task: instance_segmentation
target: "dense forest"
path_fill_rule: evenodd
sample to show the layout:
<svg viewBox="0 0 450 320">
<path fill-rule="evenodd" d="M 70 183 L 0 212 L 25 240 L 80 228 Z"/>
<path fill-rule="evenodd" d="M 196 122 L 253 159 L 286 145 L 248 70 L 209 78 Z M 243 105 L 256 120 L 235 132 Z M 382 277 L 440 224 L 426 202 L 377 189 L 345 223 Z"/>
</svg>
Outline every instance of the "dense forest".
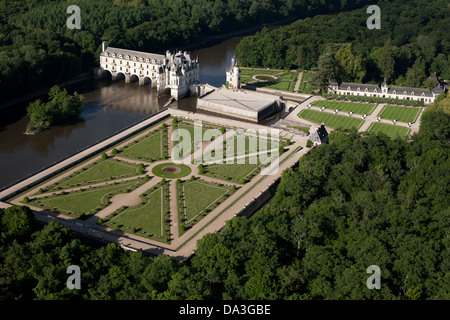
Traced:
<svg viewBox="0 0 450 320">
<path fill-rule="evenodd" d="M 321 13 L 331 13 L 361 7 L 370 0 L 351 0 L 338 2 L 331 0 L 292 0 L 288 1 L 276 0 L 97 0 L 93 1 L 71 0 L 0 0 L 0 101 L 42 86 L 50 86 L 90 68 L 96 64 L 100 50 L 102 40 L 106 40 L 110 45 L 152 52 L 163 52 L 167 49 L 176 47 L 181 48 L 186 45 L 201 40 L 203 36 L 224 34 L 251 26 L 291 17 L 306 17 Z M 70 15 L 66 12 L 68 5 L 79 5 L 81 12 L 81 30 L 67 28 L 66 22 Z"/>
<path fill-rule="evenodd" d="M 330 78 L 334 78 L 338 81 L 373 83 L 380 84 L 385 77 L 389 84 L 413 87 L 428 87 L 437 86 L 427 77 L 436 72 L 441 79 L 450 79 L 450 26 L 449 22 L 450 8 L 445 0 L 409 0 L 405 1 L 377 1 L 381 11 L 381 29 L 368 30 L 366 22 L 370 16 L 364 8 L 348 12 L 342 12 L 336 15 L 321 15 L 297 21 L 291 25 L 272 30 L 265 29 L 255 35 L 244 38 L 237 47 L 236 54 L 242 66 L 291 69 L 296 68 L 318 71 L 314 80 L 316 88 L 324 88 Z"/>
<path fill-rule="evenodd" d="M 449 299 L 450 241 L 450 169 L 450 96 L 441 96 L 436 103 L 428 106 L 422 117 L 421 128 L 410 142 L 400 139 L 393 140 L 382 134 L 375 135 L 353 131 L 333 131 L 330 135 L 330 144 L 318 146 L 301 158 L 299 165 L 283 172 L 281 182 L 271 203 L 250 218 L 235 217 L 219 232 L 203 236 L 194 255 L 188 262 L 179 262 L 166 256 L 148 257 L 139 252 L 125 252 L 115 243 L 98 249 L 83 245 L 68 230 L 53 221 L 39 230 L 29 207 L 13 207 L 0 211 L 0 299 L 348 299 Z M 66 289 L 68 265 L 78 265 L 81 270 L 81 290 Z M 368 290 L 366 268 L 377 264 L 381 269 L 381 290 Z"/>
</svg>

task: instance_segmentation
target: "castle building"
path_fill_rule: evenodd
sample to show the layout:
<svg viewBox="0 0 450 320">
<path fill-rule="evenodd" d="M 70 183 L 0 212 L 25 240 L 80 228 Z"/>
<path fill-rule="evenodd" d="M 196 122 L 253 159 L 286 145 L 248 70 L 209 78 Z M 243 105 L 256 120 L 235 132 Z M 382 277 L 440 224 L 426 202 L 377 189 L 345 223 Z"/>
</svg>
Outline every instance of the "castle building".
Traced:
<svg viewBox="0 0 450 320">
<path fill-rule="evenodd" d="M 431 90 L 424 88 L 416 88 L 392 86 L 389 88 L 385 80 L 380 86 L 373 84 L 363 84 L 343 82 L 339 85 L 335 80 L 331 80 L 328 89 L 328 93 L 343 95 L 365 96 L 372 97 L 389 98 L 422 101 L 426 104 L 432 103 L 438 95 L 443 94 L 445 89 L 443 85 L 439 82 L 438 86 Z"/>
<path fill-rule="evenodd" d="M 226 86 L 231 89 L 239 89 L 240 87 L 240 69 L 236 58 L 233 54 L 233 56 L 231 60 L 231 64 L 226 70 Z"/>
<path fill-rule="evenodd" d="M 157 88 L 158 94 L 169 92 L 173 98 L 178 99 L 190 95 L 191 85 L 195 84 L 199 82 L 199 63 L 198 58 L 193 59 L 188 52 L 179 51 L 175 53 L 167 51 L 165 55 L 143 52 L 111 47 L 107 47 L 106 42 L 102 42 L 102 51 L 100 54 L 100 68 L 111 73 L 113 81 L 119 76 L 123 74 L 126 83 L 129 83 L 133 77 L 137 77 L 141 86 L 150 82 L 151 86 Z"/>
</svg>

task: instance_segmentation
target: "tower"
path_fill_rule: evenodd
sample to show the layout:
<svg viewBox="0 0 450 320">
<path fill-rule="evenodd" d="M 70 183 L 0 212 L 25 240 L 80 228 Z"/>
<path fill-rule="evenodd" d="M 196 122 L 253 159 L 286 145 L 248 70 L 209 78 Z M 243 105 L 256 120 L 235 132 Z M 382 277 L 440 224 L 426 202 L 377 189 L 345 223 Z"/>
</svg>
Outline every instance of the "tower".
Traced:
<svg viewBox="0 0 450 320">
<path fill-rule="evenodd" d="M 226 84 L 228 88 L 235 89 L 239 89 L 240 87 L 240 70 L 237 59 L 236 59 L 234 55 L 233 56 L 231 60 L 231 65 L 227 68 L 226 73 Z"/>
<path fill-rule="evenodd" d="M 386 83 L 386 78 L 384 78 L 384 80 L 382 84 L 381 85 L 382 92 L 383 94 L 387 94 L 388 90 L 387 81 Z"/>
</svg>

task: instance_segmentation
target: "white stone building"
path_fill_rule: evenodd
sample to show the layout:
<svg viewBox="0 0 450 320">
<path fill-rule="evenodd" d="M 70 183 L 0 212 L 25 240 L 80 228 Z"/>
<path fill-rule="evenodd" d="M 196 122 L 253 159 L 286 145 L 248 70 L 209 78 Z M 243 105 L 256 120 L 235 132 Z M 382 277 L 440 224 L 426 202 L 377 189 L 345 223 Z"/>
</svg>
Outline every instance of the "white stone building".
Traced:
<svg viewBox="0 0 450 320">
<path fill-rule="evenodd" d="M 241 75 L 239 66 L 236 58 L 233 54 L 233 56 L 231 60 L 231 64 L 226 70 L 226 84 L 228 88 L 233 89 L 239 89 L 240 87 L 240 75 Z"/>
<path fill-rule="evenodd" d="M 432 90 L 425 88 L 416 88 L 392 86 L 389 88 L 385 80 L 380 86 L 372 84 L 363 84 L 343 82 L 339 85 L 334 79 L 329 83 L 328 93 L 343 95 L 365 96 L 372 97 L 389 98 L 409 100 L 422 101 L 426 104 L 432 103 L 437 96 L 444 93 L 444 87 L 440 84 Z"/>
<path fill-rule="evenodd" d="M 157 88 L 158 93 L 169 91 L 173 98 L 178 99 L 189 95 L 191 86 L 199 82 L 199 63 L 198 59 L 193 59 L 188 52 L 182 52 L 172 53 L 168 50 L 165 55 L 149 53 L 111 47 L 107 47 L 105 42 L 102 43 L 102 51 L 100 54 L 100 69 L 110 72 L 114 81 L 118 76 L 123 75 L 126 83 L 129 83 L 134 76 L 138 78 L 140 86 L 150 82 L 150 85 Z"/>
</svg>

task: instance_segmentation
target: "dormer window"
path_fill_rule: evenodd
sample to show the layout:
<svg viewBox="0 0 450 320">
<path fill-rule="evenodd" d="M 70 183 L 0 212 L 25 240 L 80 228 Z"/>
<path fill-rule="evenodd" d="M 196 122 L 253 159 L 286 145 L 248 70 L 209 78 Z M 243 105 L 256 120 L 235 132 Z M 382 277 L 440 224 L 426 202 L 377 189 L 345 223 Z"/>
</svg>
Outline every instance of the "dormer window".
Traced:
<svg viewBox="0 0 450 320">
<path fill-rule="evenodd" d="M 412 92 L 411 95 L 414 96 L 414 92 Z"/>
<path fill-rule="evenodd" d="M 128 56 L 127 54 L 126 59 L 129 60 L 130 58 L 129 54 Z"/>
<path fill-rule="evenodd" d="M 139 60 L 140 62 L 144 62 L 142 61 L 144 60 L 141 56 Z"/>
<path fill-rule="evenodd" d="M 393 90 L 393 94 L 396 94 L 396 90 Z"/>
<path fill-rule="evenodd" d="M 112 57 L 115 57 L 116 56 L 114 52 L 112 55 Z"/>
<path fill-rule="evenodd" d="M 425 96 L 425 93 L 422 93 L 422 96 Z"/>
<path fill-rule="evenodd" d="M 146 63 L 150 63 L 148 62 L 150 61 L 147 57 L 146 62 Z"/>
<path fill-rule="evenodd" d="M 109 56 L 109 53 L 107 52 L 106 51 L 105 56 Z"/>
<path fill-rule="evenodd" d="M 366 87 L 365 92 L 368 92 L 368 89 Z"/>
<path fill-rule="evenodd" d="M 404 91 L 403 95 L 407 95 L 407 93 L 408 92 Z"/>
<path fill-rule="evenodd" d="M 119 58 L 122 59 L 123 57 L 122 53 L 121 55 L 120 53 Z"/>
<path fill-rule="evenodd" d="M 136 61 L 137 59 L 137 57 L 135 55 L 133 58 L 133 61 Z"/>
</svg>

